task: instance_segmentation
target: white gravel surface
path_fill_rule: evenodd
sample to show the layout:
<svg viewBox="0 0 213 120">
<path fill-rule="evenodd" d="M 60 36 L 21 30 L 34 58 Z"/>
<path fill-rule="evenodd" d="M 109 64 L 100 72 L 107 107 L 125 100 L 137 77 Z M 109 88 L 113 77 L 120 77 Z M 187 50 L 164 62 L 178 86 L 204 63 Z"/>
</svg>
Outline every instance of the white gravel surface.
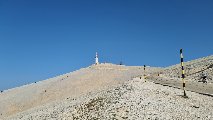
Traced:
<svg viewBox="0 0 213 120">
<path fill-rule="evenodd" d="M 42 81 L 30 84 L 7 90 L 4 90 L 4 92 L 0 93 L 0 120 L 13 115 L 17 114 L 21 112 L 25 112 L 31 109 L 38 108 L 47 104 L 53 103 L 57 101 L 62 101 L 68 97 L 73 98 L 78 98 L 83 95 L 93 92 L 98 92 L 101 90 L 107 89 L 108 87 L 120 84 L 136 76 L 143 75 L 143 67 L 137 66 L 130 66 L 118 65 L 106 63 L 106 64 L 93 65 L 73 72 L 62 75 Z M 160 68 L 147 67 L 147 73 L 158 70 Z"/>
<path fill-rule="evenodd" d="M 91 92 L 76 98 L 68 97 L 65 99 L 40 106 L 28 110 L 14 115 L 4 119 L 20 120 L 67 120 L 92 120 L 101 119 L 99 120 L 107 119 L 111 120 L 116 119 L 120 120 L 125 119 L 135 120 L 148 119 L 159 120 L 157 119 L 168 120 L 174 119 L 183 120 L 193 120 L 199 119 L 208 120 L 213 120 L 213 97 L 210 97 L 187 91 L 188 98 L 182 98 L 182 90 L 164 86 L 155 84 L 151 82 L 146 81 L 145 83 L 143 79 L 135 78 L 132 80 L 130 80 L 123 83 L 102 91 L 96 92 Z"/>
</svg>

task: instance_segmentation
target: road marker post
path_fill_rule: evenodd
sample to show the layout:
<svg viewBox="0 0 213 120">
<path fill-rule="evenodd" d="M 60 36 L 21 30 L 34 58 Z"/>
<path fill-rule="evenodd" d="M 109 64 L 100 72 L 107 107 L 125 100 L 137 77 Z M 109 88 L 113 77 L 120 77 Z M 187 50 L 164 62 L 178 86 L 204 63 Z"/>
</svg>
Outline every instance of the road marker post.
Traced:
<svg viewBox="0 0 213 120">
<path fill-rule="evenodd" d="M 185 85 L 186 87 L 185 80 L 185 73 L 184 68 L 183 55 L 183 50 L 181 48 L 180 50 L 181 64 L 182 75 L 183 89 L 184 93 L 184 97 L 187 97 L 185 90 Z"/>
<path fill-rule="evenodd" d="M 144 79 L 146 83 L 146 73 L 145 75 L 146 69 L 146 65 L 144 65 Z"/>
</svg>

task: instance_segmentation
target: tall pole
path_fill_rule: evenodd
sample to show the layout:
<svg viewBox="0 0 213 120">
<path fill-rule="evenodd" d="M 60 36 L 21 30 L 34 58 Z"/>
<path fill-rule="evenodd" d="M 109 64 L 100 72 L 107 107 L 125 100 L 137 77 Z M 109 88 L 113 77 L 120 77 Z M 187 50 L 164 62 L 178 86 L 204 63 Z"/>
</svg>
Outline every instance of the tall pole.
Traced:
<svg viewBox="0 0 213 120">
<path fill-rule="evenodd" d="M 145 76 L 146 65 L 144 65 L 144 79 L 146 83 L 146 77 L 145 79 L 146 74 Z"/>
<path fill-rule="evenodd" d="M 185 74 L 184 70 L 183 59 L 183 50 L 181 48 L 180 50 L 181 64 L 182 74 L 182 78 L 183 86 L 184 96 L 186 96 L 185 87 L 186 86 L 185 83 L 185 77 L 184 72 Z"/>
</svg>

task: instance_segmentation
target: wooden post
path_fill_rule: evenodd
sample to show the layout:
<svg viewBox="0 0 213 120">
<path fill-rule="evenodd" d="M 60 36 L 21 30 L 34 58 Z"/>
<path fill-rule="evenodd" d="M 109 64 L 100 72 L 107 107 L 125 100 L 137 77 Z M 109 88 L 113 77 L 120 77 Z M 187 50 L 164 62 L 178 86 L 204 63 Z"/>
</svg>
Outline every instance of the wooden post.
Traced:
<svg viewBox="0 0 213 120">
<path fill-rule="evenodd" d="M 146 73 L 145 69 L 146 71 L 146 65 L 144 65 L 144 79 L 146 83 L 146 76 L 145 71 Z"/>
<path fill-rule="evenodd" d="M 181 48 L 180 51 L 181 63 L 182 77 L 183 87 L 184 95 L 186 98 L 185 86 L 186 88 L 185 79 L 185 74 L 184 70 L 184 66 L 183 62 L 184 64 L 183 59 L 183 50 Z"/>
</svg>

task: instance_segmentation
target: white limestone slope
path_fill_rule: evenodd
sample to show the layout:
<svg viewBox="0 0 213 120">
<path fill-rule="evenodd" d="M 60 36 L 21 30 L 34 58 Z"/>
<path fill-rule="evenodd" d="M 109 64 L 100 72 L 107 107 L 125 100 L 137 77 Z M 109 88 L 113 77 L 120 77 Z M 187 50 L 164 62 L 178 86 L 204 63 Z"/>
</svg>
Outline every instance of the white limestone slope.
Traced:
<svg viewBox="0 0 213 120">
<path fill-rule="evenodd" d="M 213 120 L 213 98 L 195 93 L 190 92 L 186 91 L 189 98 L 182 98 L 182 90 L 163 86 L 155 84 L 151 82 L 144 82 L 145 80 L 137 78 L 132 79 L 134 80 L 127 81 L 114 87 L 109 88 L 98 92 L 96 91 L 80 96 L 76 98 L 69 98 L 56 102 L 54 102 L 22 112 L 8 118 L 6 119 L 13 120 L 44 120 L 42 119 L 49 120 L 98 120 L 96 119 L 105 120 L 114 120 L 112 119 L 123 120 L 125 119 L 134 120 L 150 119 L 155 120 L 169 120 L 173 119 L 182 120 Z"/>
<path fill-rule="evenodd" d="M 31 109 L 38 108 L 42 106 L 69 98 L 78 97 L 89 93 L 94 91 L 99 92 L 97 91 L 103 90 L 111 86 L 121 83 L 134 77 L 143 74 L 143 67 L 132 67 L 124 66 L 109 64 L 100 64 L 98 65 L 94 65 L 69 73 L 53 78 L 35 83 L 19 87 L 5 91 L 2 93 L 0 93 L 0 119 L 6 119 L 6 118 Z M 153 71 L 158 70 L 158 68 L 147 68 L 147 73 Z"/>
<path fill-rule="evenodd" d="M 190 61 L 184 62 L 185 76 L 186 76 L 188 80 L 197 82 L 198 81 L 202 80 L 201 78 L 204 73 L 207 75 L 206 81 L 207 80 L 209 82 L 213 82 L 213 55 L 212 55 L 210 56 L 209 56 L 197 59 Z M 172 78 L 181 78 L 181 68 L 180 64 L 178 64 L 165 68 L 165 70 L 163 72 L 164 76 Z"/>
</svg>

